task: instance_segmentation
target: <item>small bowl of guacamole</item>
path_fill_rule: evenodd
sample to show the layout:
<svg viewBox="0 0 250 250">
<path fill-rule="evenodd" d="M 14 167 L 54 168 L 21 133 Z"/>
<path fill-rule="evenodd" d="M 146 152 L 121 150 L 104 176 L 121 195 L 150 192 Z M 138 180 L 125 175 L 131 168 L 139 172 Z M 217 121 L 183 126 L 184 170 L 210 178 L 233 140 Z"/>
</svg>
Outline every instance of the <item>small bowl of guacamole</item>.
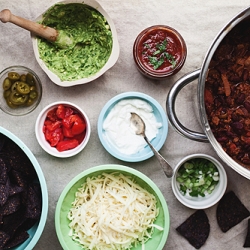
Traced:
<svg viewBox="0 0 250 250">
<path fill-rule="evenodd" d="M 83 2 L 76 0 L 75 2 L 69 1 L 58 2 L 47 10 L 35 20 L 45 26 L 51 27 L 59 31 L 59 34 L 63 34 L 74 42 L 69 46 L 61 46 L 56 43 L 51 42 L 32 34 L 32 39 L 35 56 L 39 64 L 48 76 L 55 84 L 66 87 L 87 83 L 96 79 L 102 75 L 115 64 L 119 56 L 119 45 L 116 30 L 113 22 L 103 8 L 95 0 L 91 0 Z"/>
</svg>

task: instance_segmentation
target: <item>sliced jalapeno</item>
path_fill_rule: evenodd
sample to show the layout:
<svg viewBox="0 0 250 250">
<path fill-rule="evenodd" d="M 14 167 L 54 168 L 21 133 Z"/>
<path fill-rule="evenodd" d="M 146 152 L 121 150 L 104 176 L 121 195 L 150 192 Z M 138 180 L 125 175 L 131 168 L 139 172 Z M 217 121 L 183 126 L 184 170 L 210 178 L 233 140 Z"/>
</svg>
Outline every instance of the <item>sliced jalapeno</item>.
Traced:
<svg viewBox="0 0 250 250">
<path fill-rule="evenodd" d="M 26 106 L 30 106 L 34 103 L 35 99 L 33 99 L 29 98 L 26 102 L 25 104 Z"/>
<path fill-rule="evenodd" d="M 13 83 L 11 87 L 11 91 L 14 92 L 12 91 L 16 92 L 17 90 L 17 86 L 19 82 L 20 81 L 17 81 Z"/>
<path fill-rule="evenodd" d="M 27 81 L 27 78 L 25 74 L 22 74 L 20 77 L 20 81 L 25 82 Z"/>
<path fill-rule="evenodd" d="M 30 88 L 28 84 L 24 82 L 20 82 L 22 81 L 18 82 L 17 87 L 16 85 L 16 90 L 19 94 L 23 94 L 25 95 L 30 93 Z"/>
<path fill-rule="evenodd" d="M 29 98 L 34 99 L 36 99 L 38 95 L 37 91 L 36 90 L 32 90 L 31 92 L 30 90 L 29 97 Z"/>
<path fill-rule="evenodd" d="M 35 83 L 35 79 L 33 75 L 29 73 L 27 73 L 26 76 L 26 82 L 30 85 L 32 86 L 35 85 L 36 81 Z"/>
<path fill-rule="evenodd" d="M 6 101 L 7 105 L 12 108 L 16 108 L 23 105 L 27 106 L 31 106 L 39 96 L 36 85 L 36 81 L 34 75 L 30 73 L 24 74 L 20 74 L 14 71 L 11 72 L 9 72 L 7 77 L 6 77 L 2 83 L 3 90 L 3 96 Z"/>
<path fill-rule="evenodd" d="M 17 108 L 18 106 L 19 105 L 14 105 L 10 100 L 10 98 L 7 98 L 6 101 L 7 105 L 11 108 Z"/>
<path fill-rule="evenodd" d="M 8 74 L 8 78 L 11 80 L 16 81 L 20 79 L 20 75 L 16 72 L 9 72 Z"/>
<path fill-rule="evenodd" d="M 6 90 L 10 89 L 12 85 L 12 82 L 11 81 L 8 77 L 4 79 L 3 84 L 3 89 Z"/>
<path fill-rule="evenodd" d="M 21 105 L 25 104 L 25 103 L 28 99 L 28 95 L 22 95 L 14 91 L 12 91 L 10 95 L 9 100 L 15 105 Z"/>
<path fill-rule="evenodd" d="M 10 90 L 5 90 L 3 94 L 4 98 L 7 99 L 10 95 L 11 94 L 11 90 L 9 89 Z"/>
</svg>

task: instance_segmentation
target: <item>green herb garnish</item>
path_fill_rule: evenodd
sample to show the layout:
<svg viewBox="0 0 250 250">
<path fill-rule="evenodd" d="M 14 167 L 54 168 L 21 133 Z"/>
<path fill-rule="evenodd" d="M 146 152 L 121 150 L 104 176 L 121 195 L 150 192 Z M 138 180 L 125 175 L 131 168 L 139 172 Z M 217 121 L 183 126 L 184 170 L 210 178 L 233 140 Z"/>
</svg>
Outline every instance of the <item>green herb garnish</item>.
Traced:
<svg viewBox="0 0 250 250">
<path fill-rule="evenodd" d="M 188 194 L 193 197 L 197 197 L 199 196 L 203 197 L 207 194 L 211 194 L 215 187 L 219 181 L 219 173 L 217 168 L 211 161 L 204 159 L 200 158 L 198 159 L 194 159 L 187 162 L 182 165 L 179 170 L 176 179 L 180 186 L 180 190 L 183 195 Z"/>
<path fill-rule="evenodd" d="M 153 56 L 148 56 L 149 61 L 151 65 L 152 65 L 155 70 L 159 68 L 165 61 L 165 60 L 169 61 L 172 65 L 172 67 L 175 67 L 176 65 L 176 61 L 172 55 L 167 52 L 166 53 L 167 45 L 167 39 L 166 39 L 161 43 L 156 44 L 156 49 L 157 49 L 153 54 Z M 146 48 L 150 48 L 150 46 L 148 44 L 144 43 L 144 45 Z"/>
</svg>

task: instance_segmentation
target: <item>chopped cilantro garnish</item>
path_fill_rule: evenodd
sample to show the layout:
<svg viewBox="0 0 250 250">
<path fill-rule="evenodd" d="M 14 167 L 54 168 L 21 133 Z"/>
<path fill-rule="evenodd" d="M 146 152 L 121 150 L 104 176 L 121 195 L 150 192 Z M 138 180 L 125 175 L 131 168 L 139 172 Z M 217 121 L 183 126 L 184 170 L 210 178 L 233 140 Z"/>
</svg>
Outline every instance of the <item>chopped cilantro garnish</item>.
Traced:
<svg viewBox="0 0 250 250">
<path fill-rule="evenodd" d="M 152 65 L 155 70 L 159 68 L 164 62 L 165 60 L 170 61 L 168 62 L 172 64 L 172 67 L 175 67 L 176 65 L 176 61 L 173 56 L 174 55 L 169 54 L 166 50 L 167 50 L 167 45 L 168 43 L 166 38 L 162 43 L 160 43 L 156 44 L 156 51 L 154 51 L 153 56 L 148 56 L 149 61 L 151 65 Z M 146 43 L 144 43 L 145 48 L 150 48 L 150 46 Z"/>
</svg>

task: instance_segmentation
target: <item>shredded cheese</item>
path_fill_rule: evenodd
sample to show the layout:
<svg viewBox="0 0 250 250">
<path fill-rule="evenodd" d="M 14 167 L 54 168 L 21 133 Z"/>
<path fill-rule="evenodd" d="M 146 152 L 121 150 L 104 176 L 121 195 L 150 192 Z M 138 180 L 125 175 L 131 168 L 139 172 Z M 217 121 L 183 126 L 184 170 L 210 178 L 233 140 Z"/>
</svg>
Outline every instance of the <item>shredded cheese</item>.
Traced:
<svg viewBox="0 0 250 250">
<path fill-rule="evenodd" d="M 153 224 L 160 210 L 156 207 L 156 197 L 138 185 L 131 177 L 116 173 L 104 173 L 98 177 L 88 178 L 76 192 L 75 199 L 68 214 L 70 231 L 69 235 L 77 242 L 86 249 L 93 250 L 107 250 L 111 249 L 120 250 L 130 249 L 134 246 L 141 244 L 143 249 L 146 241 L 152 236 L 154 228 L 158 230 L 163 230 L 163 228 Z"/>
</svg>

